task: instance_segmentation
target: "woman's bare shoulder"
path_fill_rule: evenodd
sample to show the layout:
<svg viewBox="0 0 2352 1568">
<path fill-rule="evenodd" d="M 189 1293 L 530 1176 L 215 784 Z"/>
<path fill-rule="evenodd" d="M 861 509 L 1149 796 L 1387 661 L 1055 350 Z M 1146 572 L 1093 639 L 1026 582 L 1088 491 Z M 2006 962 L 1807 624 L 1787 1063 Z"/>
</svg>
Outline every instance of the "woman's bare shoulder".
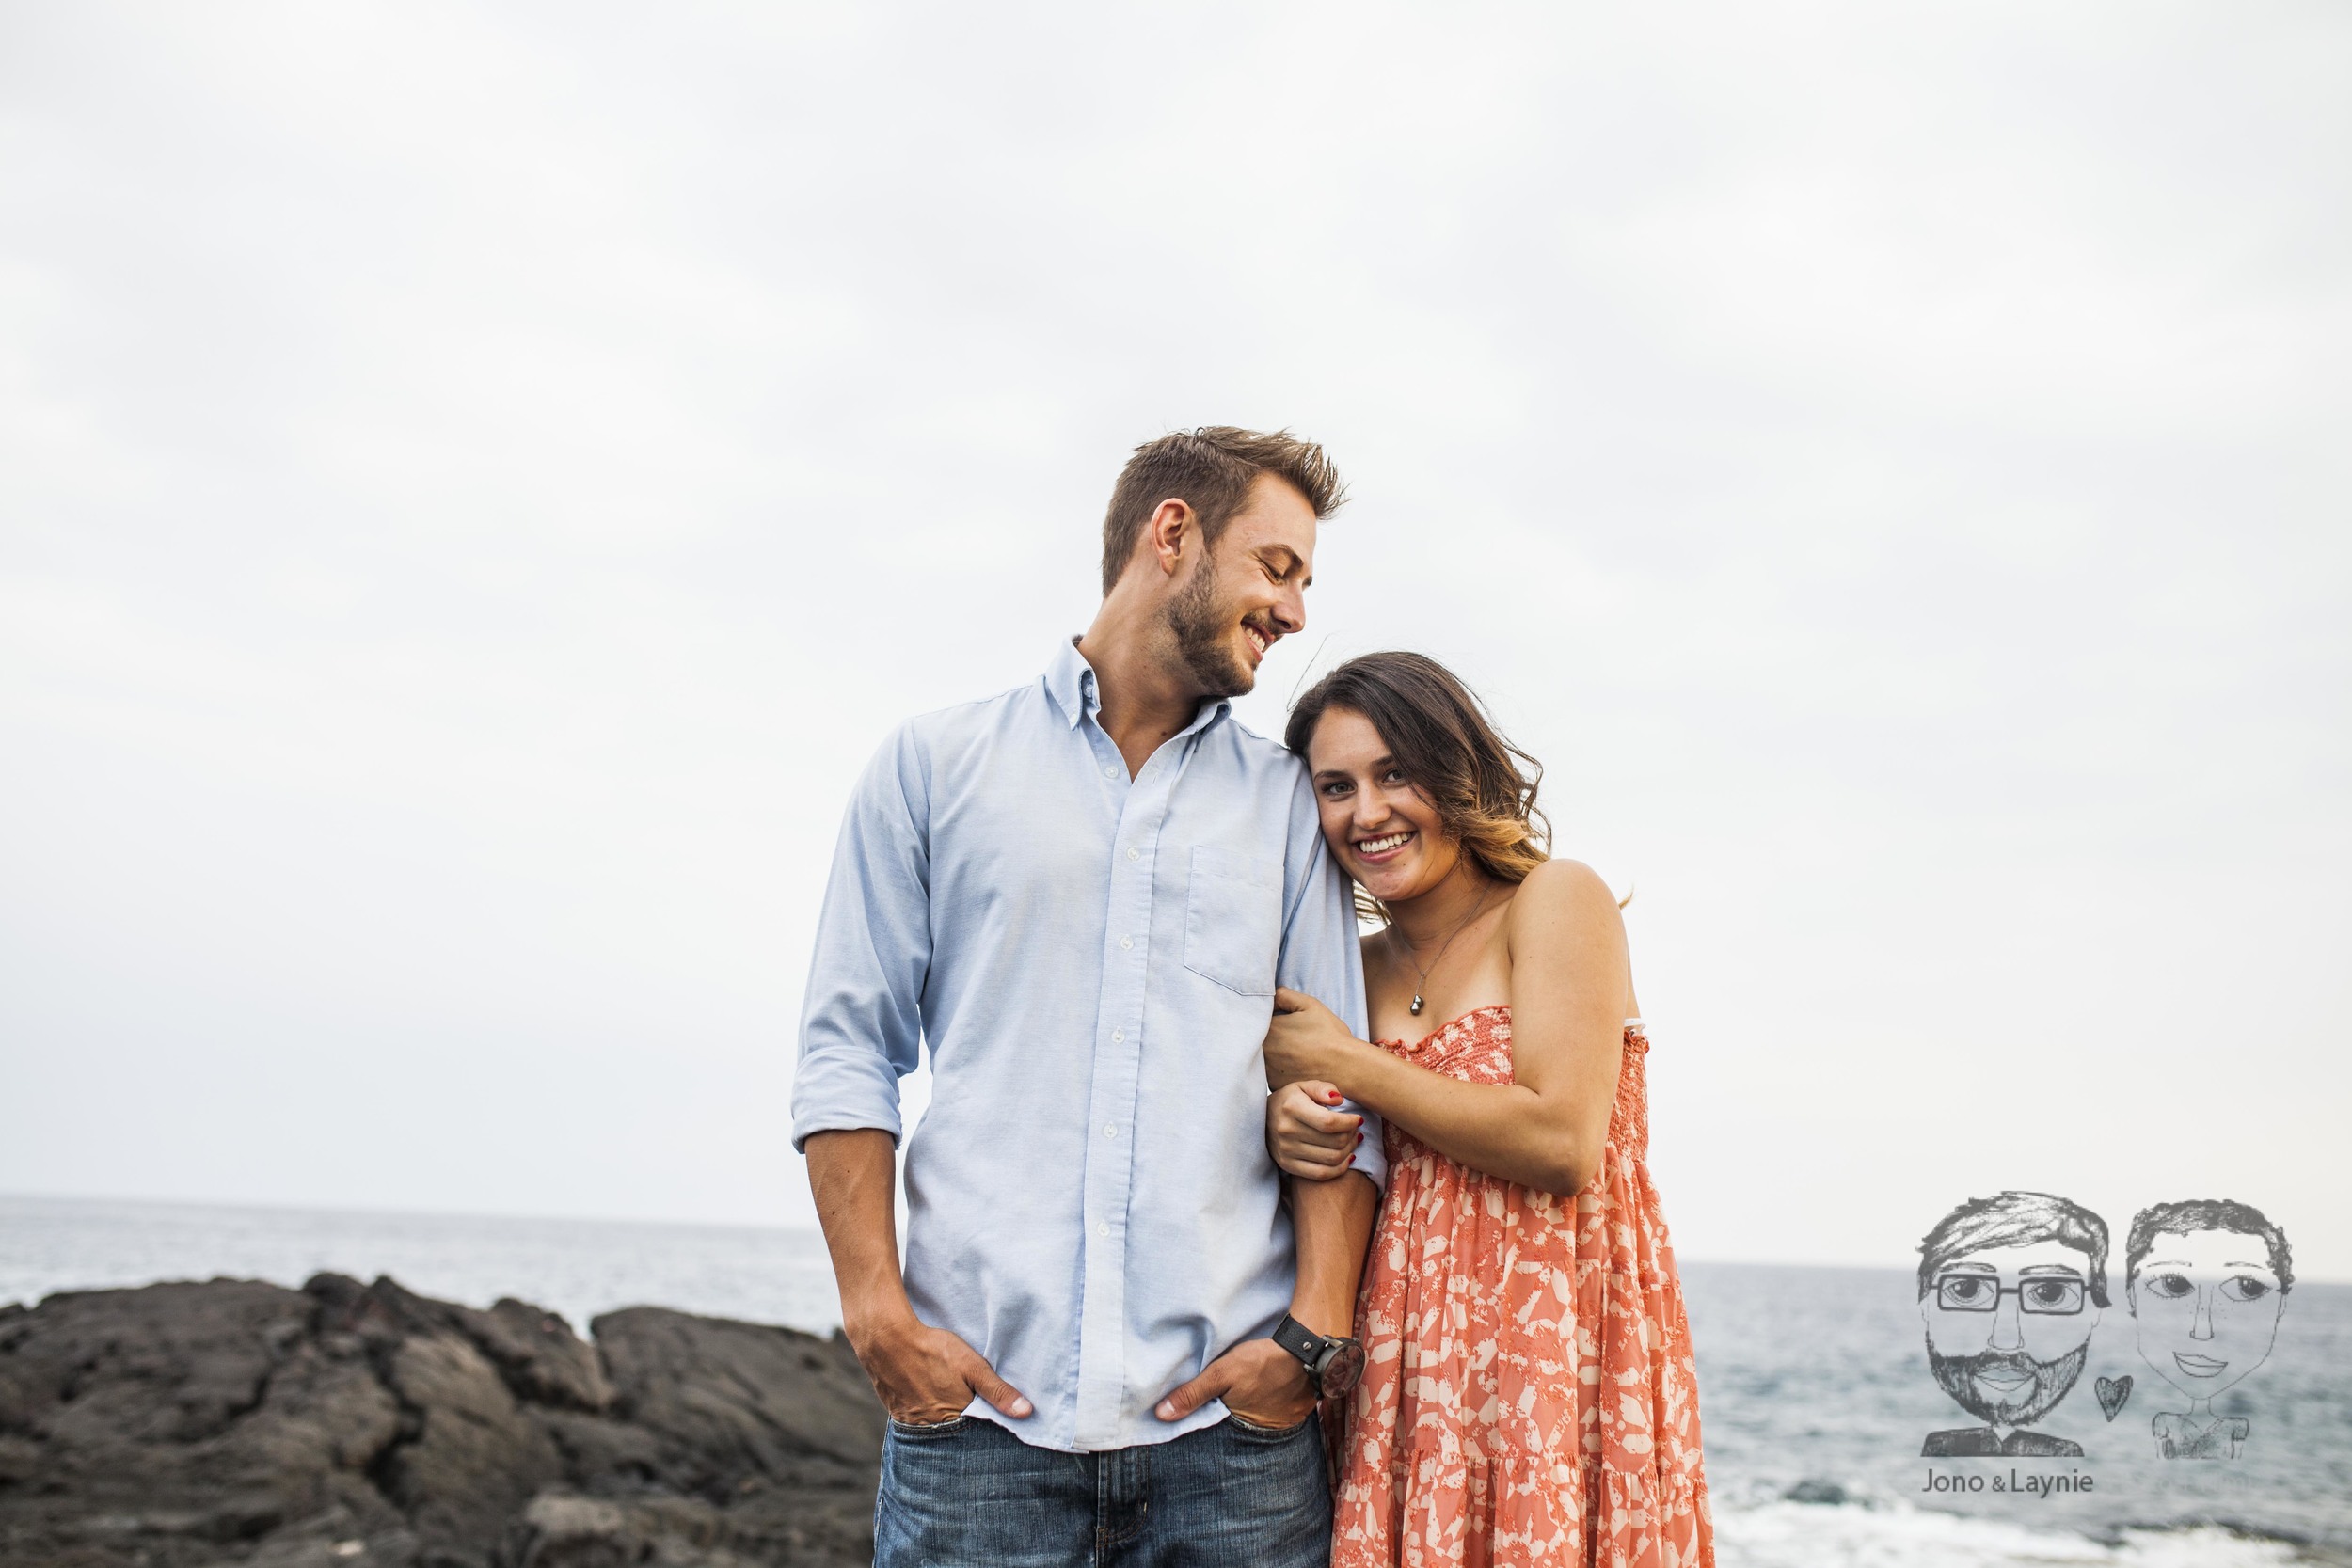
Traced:
<svg viewBox="0 0 2352 1568">
<path fill-rule="evenodd" d="M 1623 924 L 1616 896 L 1602 878 L 1584 863 L 1554 858 L 1531 870 L 1513 899 L 1508 917 L 1508 939 L 1516 952 L 1531 942 L 1590 940 L 1597 937 L 1622 942 Z"/>
<path fill-rule="evenodd" d="M 1557 915 L 1578 910 L 1606 910 L 1616 913 L 1616 897 L 1599 873 L 1581 861 L 1548 861 L 1527 874 L 1513 903 L 1516 913 L 1528 909 Z"/>
<path fill-rule="evenodd" d="M 1618 900 L 1604 879 L 1588 866 L 1576 861 L 1551 860 L 1531 871 L 1513 904 L 1507 941 L 1515 972 L 1619 976 L 1625 989 L 1621 997 L 1629 1017 L 1633 1006 L 1627 940 Z"/>
</svg>

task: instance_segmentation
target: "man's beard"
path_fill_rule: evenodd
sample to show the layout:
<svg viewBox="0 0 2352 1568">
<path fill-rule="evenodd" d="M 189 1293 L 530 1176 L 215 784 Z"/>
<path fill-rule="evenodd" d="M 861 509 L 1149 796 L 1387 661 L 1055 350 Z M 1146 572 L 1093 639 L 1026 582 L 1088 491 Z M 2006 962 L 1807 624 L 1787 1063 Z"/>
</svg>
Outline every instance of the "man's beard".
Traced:
<svg viewBox="0 0 2352 1568">
<path fill-rule="evenodd" d="M 1234 650 L 1230 638 L 1232 619 L 1226 607 L 1216 600 L 1215 569 L 1205 554 L 1188 580 L 1168 603 L 1164 617 L 1176 643 L 1178 657 L 1205 697 L 1232 697 L 1253 690 L 1256 674 Z"/>
<path fill-rule="evenodd" d="M 2021 1353 L 1984 1352 L 1963 1356 L 1942 1355 L 1930 1343 L 1928 1350 L 1931 1371 L 1939 1386 L 1968 1413 L 1990 1425 L 2014 1427 L 2032 1424 L 2062 1400 L 2076 1382 L 2087 1361 L 2088 1341 L 2057 1360 L 2038 1361 Z M 2019 1400 L 1989 1404 L 1975 1382 L 1986 1370 L 2010 1370 L 2030 1375 L 2034 1382 Z"/>
</svg>

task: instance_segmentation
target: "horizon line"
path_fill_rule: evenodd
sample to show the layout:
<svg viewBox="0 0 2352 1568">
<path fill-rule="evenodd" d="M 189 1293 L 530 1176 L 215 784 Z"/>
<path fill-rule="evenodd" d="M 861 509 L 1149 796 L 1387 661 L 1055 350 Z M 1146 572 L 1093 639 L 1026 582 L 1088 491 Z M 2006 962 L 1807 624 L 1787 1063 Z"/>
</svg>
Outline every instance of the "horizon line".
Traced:
<svg viewBox="0 0 2352 1568">
<path fill-rule="evenodd" d="M 361 1219 L 406 1219 L 431 1221 L 482 1221 L 523 1225 L 581 1225 L 623 1227 L 747 1231 L 820 1238 L 822 1230 L 814 1223 L 794 1225 L 772 1222 L 577 1213 L 526 1213 L 489 1210 L 400 1209 L 371 1206 L 158 1196 L 140 1195 L 5 1191 L 0 1191 L 0 1205 L 21 1202 L 248 1212 Z M 1915 1273 L 1916 1261 L 1829 1259 L 1692 1255 L 1676 1248 L 1677 1264 L 1701 1267 L 1760 1267 Z M 2296 1284 L 2352 1285 L 2352 1278 L 2298 1273 Z"/>
</svg>

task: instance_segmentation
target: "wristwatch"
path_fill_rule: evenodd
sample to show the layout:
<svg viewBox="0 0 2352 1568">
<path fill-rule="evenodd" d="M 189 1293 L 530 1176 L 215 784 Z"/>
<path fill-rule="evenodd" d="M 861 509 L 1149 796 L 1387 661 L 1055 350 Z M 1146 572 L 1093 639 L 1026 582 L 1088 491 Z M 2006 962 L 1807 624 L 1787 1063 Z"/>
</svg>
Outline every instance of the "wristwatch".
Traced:
<svg viewBox="0 0 2352 1568">
<path fill-rule="evenodd" d="M 1273 1341 L 1305 1364 L 1309 1380 L 1322 1398 L 1343 1396 L 1354 1389 L 1363 1373 L 1365 1359 L 1363 1348 L 1358 1339 L 1319 1336 L 1286 1314 L 1272 1333 Z"/>
</svg>

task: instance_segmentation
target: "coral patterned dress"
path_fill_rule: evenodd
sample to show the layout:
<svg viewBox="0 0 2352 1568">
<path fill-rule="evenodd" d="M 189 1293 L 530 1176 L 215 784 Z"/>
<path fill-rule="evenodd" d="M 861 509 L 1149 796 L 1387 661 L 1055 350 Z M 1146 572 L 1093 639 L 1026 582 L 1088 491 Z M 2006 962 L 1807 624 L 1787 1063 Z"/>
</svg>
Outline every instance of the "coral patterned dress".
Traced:
<svg viewBox="0 0 2352 1568">
<path fill-rule="evenodd" d="M 1693 1352 L 1666 1227 L 1647 1168 L 1646 1037 L 1637 1019 L 1626 1025 L 1621 1069 L 1601 1166 L 1569 1200 L 1458 1165 L 1391 1124 L 1385 1130 L 1391 1179 L 1359 1309 L 1358 1335 L 1368 1350 L 1368 1369 L 1347 1405 L 1339 1458 L 1333 1568 L 1586 1564 L 1609 1568 L 1712 1568 L 1714 1554 L 1701 1449 Z M 1415 1045 L 1377 1042 L 1407 1061 L 1470 1083 L 1512 1082 L 1510 1008 L 1494 1005 L 1454 1019 Z"/>
</svg>

